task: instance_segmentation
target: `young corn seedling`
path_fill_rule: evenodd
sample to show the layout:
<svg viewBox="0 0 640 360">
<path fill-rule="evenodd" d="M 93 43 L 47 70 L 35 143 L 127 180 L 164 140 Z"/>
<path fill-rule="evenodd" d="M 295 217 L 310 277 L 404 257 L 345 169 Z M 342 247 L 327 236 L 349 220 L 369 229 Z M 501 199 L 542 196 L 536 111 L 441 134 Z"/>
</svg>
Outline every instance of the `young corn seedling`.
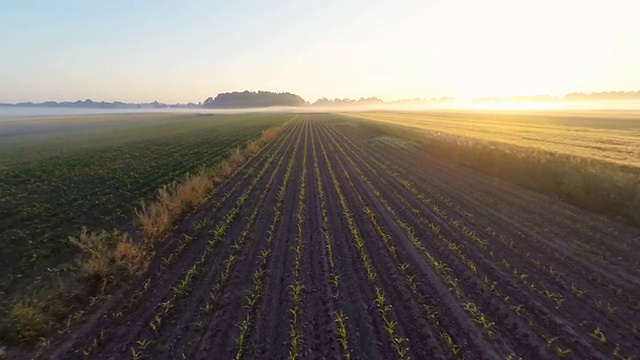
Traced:
<svg viewBox="0 0 640 360">
<path fill-rule="evenodd" d="M 571 351 L 570 349 L 563 349 L 557 346 L 556 345 L 555 351 L 556 355 L 560 358 L 564 358 L 565 357 L 572 352 Z"/>
<path fill-rule="evenodd" d="M 140 359 L 142 355 L 142 351 L 134 349 L 136 348 L 132 346 L 131 349 L 132 358 L 133 360 L 137 360 Z"/>
<path fill-rule="evenodd" d="M 616 348 L 614 349 L 613 354 L 614 358 L 618 360 L 637 360 L 638 358 L 638 356 L 625 356 L 621 354 L 621 350 L 619 344 L 616 344 Z"/>
<path fill-rule="evenodd" d="M 605 346 L 607 342 L 606 336 L 604 334 L 600 329 L 598 326 L 597 330 L 596 328 L 591 335 L 597 342 L 600 346 Z"/>
<path fill-rule="evenodd" d="M 337 328 L 338 340 L 342 349 L 343 357 L 346 359 L 350 359 L 351 355 L 348 347 L 347 334 L 345 323 L 346 318 L 341 311 L 335 313 L 335 320 Z"/>
<path fill-rule="evenodd" d="M 457 357 L 462 354 L 461 353 L 461 347 L 454 342 L 452 338 L 449 334 L 443 332 L 443 333 L 440 334 L 442 339 L 443 339 L 446 344 L 448 348 L 450 353 L 455 357 Z"/>
<path fill-rule="evenodd" d="M 152 342 L 145 339 L 136 342 L 141 350 L 145 350 Z"/>
</svg>

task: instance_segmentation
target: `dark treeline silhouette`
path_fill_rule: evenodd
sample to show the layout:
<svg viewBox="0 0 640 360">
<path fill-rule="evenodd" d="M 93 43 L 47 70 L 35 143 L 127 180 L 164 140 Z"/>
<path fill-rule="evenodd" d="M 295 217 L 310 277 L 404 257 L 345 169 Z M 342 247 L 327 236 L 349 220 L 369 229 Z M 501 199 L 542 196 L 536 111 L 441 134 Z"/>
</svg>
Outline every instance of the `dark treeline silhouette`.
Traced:
<svg viewBox="0 0 640 360">
<path fill-rule="evenodd" d="M 183 104 L 168 104 L 160 103 L 156 101 L 148 103 L 127 103 L 118 101 L 112 102 L 106 102 L 102 101 L 98 102 L 89 99 L 83 101 L 79 100 L 74 102 L 63 102 L 49 101 L 38 103 L 28 102 L 24 102 L 13 104 L 0 104 L 0 106 L 34 107 L 59 108 L 70 108 L 113 109 L 134 109 L 157 108 L 196 108 L 200 107 L 200 104 L 191 103 Z"/>
<path fill-rule="evenodd" d="M 281 106 L 296 107 L 307 106 L 322 107 L 342 106 L 413 105 L 433 105 L 450 103 L 455 99 L 448 97 L 425 99 L 416 98 L 391 101 L 386 102 L 376 97 L 362 98 L 356 100 L 345 98 L 330 99 L 323 97 L 311 104 L 298 95 L 287 92 L 279 93 L 264 91 L 244 91 L 220 93 L 215 98 L 209 97 L 203 103 L 171 104 L 160 103 L 156 101 L 148 103 L 129 103 L 117 101 L 111 102 L 87 100 L 78 100 L 74 102 L 67 101 L 63 102 L 49 101 L 39 103 L 29 102 L 23 102 L 12 104 L 0 103 L 0 106 L 11 107 L 79 108 L 106 109 L 143 109 L 166 108 L 210 108 L 217 109 L 250 108 Z M 613 91 L 609 92 L 593 92 L 588 94 L 579 92 L 569 93 L 561 98 L 545 95 L 477 98 L 472 100 L 476 102 L 574 102 L 628 100 L 640 100 L 640 91 Z"/>
<path fill-rule="evenodd" d="M 203 108 L 252 108 L 278 106 L 304 106 L 309 104 L 301 97 L 287 92 L 283 93 L 277 93 L 265 91 L 252 92 L 248 91 L 238 92 L 220 93 L 214 98 L 210 97 L 205 100 L 203 104 Z"/>
</svg>

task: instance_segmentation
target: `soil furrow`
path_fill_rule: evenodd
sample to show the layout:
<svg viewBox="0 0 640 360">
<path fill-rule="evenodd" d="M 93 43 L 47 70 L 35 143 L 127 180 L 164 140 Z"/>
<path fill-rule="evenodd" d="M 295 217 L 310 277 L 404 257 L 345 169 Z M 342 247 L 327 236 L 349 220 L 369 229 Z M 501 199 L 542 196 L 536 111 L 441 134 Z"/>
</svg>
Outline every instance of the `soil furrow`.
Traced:
<svg viewBox="0 0 640 360">
<path fill-rule="evenodd" d="M 43 357 L 57 359 L 338 359 L 629 359 L 640 353 L 640 325 L 639 231 L 541 195 L 444 161 L 414 143 L 395 138 L 362 122 L 331 114 L 300 114 L 271 142 L 250 159 L 209 197 L 204 207 L 178 220 L 155 254 L 147 274 L 94 309 L 83 323 L 54 339 Z M 206 154 L 208 150 L 189 148 L 195 154 Z"/>
</svg>

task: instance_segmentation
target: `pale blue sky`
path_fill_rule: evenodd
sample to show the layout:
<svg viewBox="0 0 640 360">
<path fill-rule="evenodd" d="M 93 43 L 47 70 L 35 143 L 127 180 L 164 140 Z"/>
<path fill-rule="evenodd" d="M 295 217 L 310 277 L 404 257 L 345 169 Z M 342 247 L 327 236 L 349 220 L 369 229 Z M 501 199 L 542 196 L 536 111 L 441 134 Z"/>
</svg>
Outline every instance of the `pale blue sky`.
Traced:
<svg viewBox="0 0 640 360">
<path fill-rule="evenodd" d="M 559 95 L 572 91 L 640 90 L 640 7 L 636 1 L 622 0 L 596 1 L 550 0 L 524 2 L 515 0 L 387 1 L 380 0 L 324 1 L 62 1 L 0 0 L 0 102 L 91 99 L 128 101 L 197 102 L 223 91 L 248 90 L 291 91 L 313 101 L 321 96 L 354 98 L 376 96 L 386 99 L 441 96 L 472 97 L 522 95 L 545 93 Z"/>
</svg>

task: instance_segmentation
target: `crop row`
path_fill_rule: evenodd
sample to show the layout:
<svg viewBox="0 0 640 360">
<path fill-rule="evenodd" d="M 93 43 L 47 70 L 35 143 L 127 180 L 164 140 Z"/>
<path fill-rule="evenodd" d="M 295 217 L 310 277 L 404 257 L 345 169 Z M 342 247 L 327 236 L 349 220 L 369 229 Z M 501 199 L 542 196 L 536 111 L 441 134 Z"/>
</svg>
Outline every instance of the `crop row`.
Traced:
<svg viewBox="0 0 640 360">
<path fill-rule="evenodd" d="M 210 205 L 205 211 L 209 214 L 200 221 L 193 221 L 190 234 L 183 234 L 176 246 L 169 254 L 161 258 L 160 265 L 153 275 L 153 279 L 157 280 L 164 274 L 186 249 L 188 245 L 193 243 L 193 240 L 202 236 L 203 231 L 209 227 L 212 215 L 217 213 L 227 202 L 230 198 L 240 190 L 243 184 L 249 179 L 254 176 L 259 164 L 258 162 L 246 162 L 251 165 L 247 168 L 240 168 L 238 171 L 242 170 L 244 174 L 240 180 L 235 182 L 234 186 L 222 194 L 223 195 Z M 144 286 L 134 293 L 128 303 L 128 308 L 130 308 L 138 302 L 149 286 Z M 273 148 L 269 149 L 274 154 L 278 153 L 286 143 L 291 136 L 291 131 L 281 138 L 283 139 L 278 144 L 274 144 Z M 213 197 L 215 192 L 208 196 Z M 152 281 L 151 277 L 146 281 Z M 271 154 L 263 156 L 273 156 Z"/>
<path fill-rule="evenodd" d="M 173 138 L 171 142 L 143 140 L 105 149 L 79 149 L 63 155 L 48 155 L 23 162 L 18 161 L 5 171 L 0 172 L 0 192 L 2 196 L 0 203 L 0 236 L 3 240 L 0 247 L 9 259 L 1 269 L 3 273 L 2 286 L 9 287 L 16 280 L 14 275 L 24 270 L 56 265 L 73 251 L 63 239 L 76 233 L 81 225 L 89 224 L 93 227 L 116 227 L 131 217 L 135 203 L 141 198 L 147 198 L 160 186 L 179 178 L 201 166 L 209 166 L 219 161 L 229 149 L 255 137 L 259 130 L 239 127 L 237 129 L 204 131 L 194 136 Z"/>
<path fill-rule="evenodd" d="M 571 345 L 561 345 L 570 343 L 557 335 L 551 335 L 538 327 L 536 319 L 555 318 L 546 308 L 531 308 L 531 312 L 527 311 L 531 302 L 524 298 L 521 303 L 513 303 L 523 292 L 516 292 L 506 293 L 501 292 L 502 280 L 490 280 L 491 275 L 496 271 L 491 271 L 481 277 L 493 295 L 502 300 L 509 309 L 518 315 L 524 317 L 527 322 L 543 339 L 547 347 L 559 356 L 565 356 L 571 352 Z M 553 292 L 533 280 L 528 280 L 529 275 L 520 271 L 507 260 L 503 258 L 499 262 L 494 258 L 493 251 L 487 248 L 487 243 L 465 227 L 463 229 L 457 222 L 450 222 L 451 226 L 459 230 L 467 238 L 475 243 L 469 244 L 473 247 L 477 246 L 476 250 L 491 256 L 492 260 L 508 271 L 502 273 L 513 277 L 515 282 L 512 286 L 520 284 L 522 289 L 531 291 L 531 293 L 551 302 L 553 308 L 559 309 L 564 299 L 562 295 Z M 590 329 L 587 324 L 595 319 L 585 318 L 578 321 L 583 333 L 584 338 L 591 339 L 593 344 L 603 352 L 608 340 L 598 325 L 593 325 Z M 571 339 L 570 342 L 581 341 L 574 339 L 575 330 L 568 328 L 566 324 L 555 321 L 551 323 L 550 331 L 557 334 L 559 328 L 566 333 L 565 339 Z M 460 245 L 453 244 L 439 234 L 439 239 L 448 242 L 451 250 L 457 253 L 477 275 L 478 271 L 470 260 L 464 258 L 464 251 Z M 571 292 L 575 297 L 581 297 L 585 292 L 572 285 Z M 608 317 L 606 321 L 610 321 L 615 309 L 610 306 L 603 306 Z M 617 358 L 621 351 L 617 344 L 607 346 Z M 434 212 L 446 218 L 445 214 L 427 199 L 427 203 L 435 207 Z M 548 274 L 553 275 L 553 268 L 548 266 L 544 268 Z M 580 346 L 585 348 L 589 346 L 582 341 Z M 627 330 L 634 332 L 633 327 L 629 326 Z M 424 199 L 419 193 L 416 198 Z M 434 231 L 439 231 L 440 227 L 436 226 Z M 420 220 L 426 223 L 429 222 L 421 218 Z M 429 223 L 430 227 L 434 228 L 433 223 Z M 619 324 L 626 326 L 622 320 Z M 405 187 L 412 189 L 404 182 Z M 513 250 L 513 243 L 509 248 Z M 409 204 L 406 208 L 411 208 Z"/>
<path fill-rule="evenodd" d="M 206 329 L 205 335 L 211 332 L 211 327 L 206 324 L 217 325 L 211 323 L 213 314 L 219 309 L 221 299 L 234 271 L 239 265 L 240 257 L 246 247 L 247 240 L 256 238 L 252 231 L 255 225 L 258 215 L 262 212 L 266 197 L 273 187 L 275 182 L 278 177 L 280 168 L 288 153 L 297 149 L 299 140 L 296 140 L 294 145 L 289 139 L 297 132 L 298 125 L 293 125 L 294 128 L 282 142 L 288 144 L 284 147 L 279 147 L 272 156 L 280 158 L 277 165 L 273 170 L 266 185 L 258 198 L 258 203 L 254 206 L 246 224 L 242 229 L 235 241 L 229 242 L 231 250 L 227 258 L 222 263 L 222 269 L 208 294 L 206 304 L 200 309 L 203 314 L 204 320 L 197 324 L 199 328 Z M 254 283 L 261 287 L 262 275 L 257 272 L 252 279 Z M 188 353 L 190 348 L 198 341 L 194 338 L 189 343 L 183 353 Z M 269 254 L 267 251 L 262 251 L 260 255 L 261 261 L 267 261 Z M 293 156 L 288 161 L 285 173 L 290 171 L 293 160 Z M 253 292 L 246 299 L 256 298 L 252 301 L 257 301 L 257 292 Z M 239 326 L 242 332 L 242 323 Z M 278 213 L 273 215 L 279 217 Z"/>
<path fill-rule="evenodd" d="M 326 196 L 323 187 L 322 174 L 320 170 L 316 144 L 315 136 L 312 136 L 312 146 L 314 170 L 316 181 L 318 196 L 320 200 L 320 209 L 322 220 L 322 235 L 326 252 L 326 259 L 329 270 L 329 275 L 331 286 L 332 295 L 334 303 L 337 303 L 340 296 L 340 275 L 335 263 L 333 239 L 331 235 L 331 225 L 329 221 L 328 214 Z M 342 351 L 343 358 L 347 360 L 351 359 L 351 354 L 348 343 L 348 335 L 346 323 L 346 317 L 341 309 L 333 312 L 336 336 Z M 317 126 L 313 126 L 312 129 L 315 135 Z"/>
<path fill-rule="evenodd" d="M 406 285 L 412 291 L 414 298 L 424 311 L 424 317 L 436 331 L 443 343 L 443 348 L 448 349 L 449 356 L 456 357 L 462 356 L 461 349 L 452 336 L 442 326 L 441 318 L 436 309 L 438 303 L 429 301 L 420 291 L 416 282 L 416 274 L 412 272 L 411 267 L 408 263 L 402 260 L 397 247 L 392 238 L 382 227 L 378 221 L 376 212 L 366 204 L 358 188 L 353 182 L 346 168 L 338 161 L 339 165 L 358 200 L 358 207 L 362 209 L 363 214 L 369 220 L 385 247 L 396 268 L 403 276 Z M 460 291 L 457 281 L 449 275 L 450 270 L 446 264 L 439 261 L 429 254 L 417 240 L 412 229 L 398 218 L 395 212 L 389 206 L 379 192 L 374 189 L 369 181 L 362 173 L 358 173 L 360 179 L 366 183 L 376 196 L 387 212 L 396 222 L 398 226 L 407 232 L 407 236 L 419 250 L 425 254 L 434 271 L 442 277 L 444 283 L 448 285 L 452 293 L 460 297 Z M 484 315 L 475 309 L 474 314 L 484 324 L 489 335 L 492 335 L 491 328 L 492 324 L 486 322 Z M 344 151 L 340 145 L 334 142 L 334 144 L 344 156 Z M 356 164 L 347 158 L 355 169 Z"/>
<path fill-rule="evenodd" d="M 384 196 L 377 190 L 368 178 L 364 175 L 355 162 L 348 157 L 340 145 L 336 144 L 358 174 L 358 178 L 362 180 L 377 198 L 386 210 L 397 222 L 400 228 L 404 230 L 407 237 L 417 250 L 424 254 L 429 263 L 436 272 L 440 274 L 453 292 L 461 301 L 462 307 L 490 338 L 493 338 L 496 332 L 495 327 L 495 323 L 488 320 L 486 315 L 481 312 L 477 303 L 469 299 L 463 300 L 464 290 L 458 286 L 459 281 L 453 277 L 452 269 L 451 265 L 442 260 L 436 260 L 426 249 L 422 243 L 418 238 L 413 228 L 403 221 L 398 218 L 397 211 L 386 201 Z M 433 226 L 427 226 L 432 233 L 430 239 L 437 239 L 443 241 L 443 246 L 455 253 L 460 254 L 460 246 L 443 238 L 438 229 Z M 394 194 L 404 208 L 411 209 L 410 204 L 402 199 L 401 195 L 395 193 L 392 186 L 384 181 L 381 174 L 377 174 L 373 168 L 369 167 L 369 169 L 382 183 L 385 188 L 386 194 Z M 463 257 L 459 259 L 473 273 L 477 276 L 479 271 L 472 262 Z M 485 279 L 485 284 L 489 283 L 491 287 L 495 289 L 496 282 L 489 282 L 486 275 L 480 275 L 480 279 Z M 365 166 L 369 166 L 364 159 L 353 153 L 351 154 L 361 161 L 357 162 Z M 414 218 L 422 212 L 413 212 Z M 522 305 L 518 307 L 520 312 Z"/>
<path fill-rule="evenodd" d="M 293 248 L 294 255 L 293 274 L 294 278 L 290 293 L 292 302 L 292 306 L 289 310 L 290 317 L 289 322 L 290 343 L 289 346 L 289 359 L 293 360 L 301 358 L 301 341 L 299 333 L 299 324 L 301 301 L 301 292 L 303 287 L 300 274 L 304 241 L 305 211 L 306 182 L 307 174 L 307 164 L 308 150 L 307 146 L 309 130 L 308 132 L 309 123 L 305 124 L 303 149 L 304 149 L 302 169 L 298 191 L 297 205 L 295 214 L 296 222 L 296 227 L 295 244 Z"/>
<path fill-rule="evenodd" d="M 225 236 L 231 228 L 244 206 L 250 198 L 250 194 L 259 183 L 270 168 L 285 143 L 283 141 L 273 155 L 264 155 L 267 159 L 260 170 L 255 176 L 250 184 L 245 188 L 232 209 L 223 215 L 222 220 L 217 223 L 210 232 L 211 236 L 203 253 L 184 275 L 181 281 L 174 287 L 170 298 L 156 306 L 159 310 L 149 325 L 153 333 L 154 337 L 158 337 L 165 317 L 169 316 L 177 304 L 177 301 L 190 295 L 190 291 L 196 276 L 204 268 L 204 264 L 210 262 L 211 256 L 220 243 L 224 241 Z M 269 189 L 276 177 L 277 172 L 285 157 L 281 156 L 269 178 L 267 187 L 261 192 L 258 198 L 258 204 L 253 210 L 239 236 L 231 244 L 231 253 L 222 264 L 217 281 L 209 295 L 209 301 L 201 310 L 208 314 L 213 310 L 216 301 L 228 279 L 235 263 L 249 235 L 249 230 L 254 224 Z M 142 340 L 137 341 L 138 346 L 131 347 L 131 352 L 141 356 L 143 349 L 139 342 L 145 343 L 149 340 L 142 336 Z M 203 328 L 207 325 L 200 322 L 199 327 Z"/>
<path fill-rule="evenodd" d="M 588 236 L 583 239 L 581 237 L 553 234 L 567 239 L 562 242 L 550 242 L 539 236 L 531 237 L 524 234 L 521 230 L 530 223 L 533 216 L 527 216 L 518 220 L 518 224 L 507 224 L 496 232 L 490 224 L 478 224 L 479 219 L 490 217 L 501 219 L 489 212 L 490 208 L 481 206 L 474 208 L 474 211 L 485 215 L 485 217 L 472 216 L 467 210 L 461 208 L 452 201 L 439 192 L 434 192 L 434 197 L 459 214 L 459 218 L 464 219 L 476 227 L 475 231 L 469 230 L 466 225 L 461 225 L 459 220 L 455 220 L 445 214 L 439 209 L 435 209 L 449 224 L 464 231 L 465 236 L 472 235 L 474 241 L 481 241 L 482 250 L 492 257 L 502 249 L 509 257 L 518 256 L 520 265 L 526 265 L 531 273 L 530 279 L 537 273 L 560 287 L 552 294 L 544 289 L 540 291 L 537 287 L 533 289 L 557 305 L 562 301 L 561 293 L 565 294 L 564 299 L 571 294 L 581 297 L 586 292 L 581 288 L 587 288 L 589 283 L 597 282 L 601 289 L 608 290 L 608 294 L 594 295 L 591 303 L 584 302 L 584 306 L 598 305 L 593 309 L 608 317 L 612 315 L 610 306 L 599 306 L 603 301 L 597 298 L 616 297 L 634 307 L 640 308 L 640 303 L 634 295 L 615 285 L 619 282 L 608 274 L 596 273 L 593 265 L 580 259 L 578 253 L 585 254 L 580 249 L 587 247 L 591 251 L 595 251 L 594 245 L 588 242 L 594 237 Z M 488 244 L 491 248 L 487 248 L 487 242 L 479 238 L 474 232 L 484 233 L 486 237 L 494 238 L 502 242 Z M 570 228 L 588 228 L 589 224 L 570 223 L 562 222 L 561 224 Z M 416 194 L 422 201 L 427 200 L 432 208 L 436 208 L 431 199 L 426 199 L 420 194 Z M 609 254 L 608 259 L 620 259 L 627 256 L 623 251 L 619 256 L 615 257 Z M 625 249 L 629 247 L 629 241 L 621 237 L 621 243 Z M 568 277 L 578 269 L 582 275 L 577 277 Z M 609 248 L 615 249 L 618 243 L 606 242 Z M 602 244 L 598 248 L 598 252 L 606 251 Z M 501 265 L 506 265 L 502 258 L 496 260 Z M 566 255 L 572 251 L 576 251 L 577 256 Z M 526 241 L 514 241 L 514 238 L 526 239 Z M 595 263 L 598 258 L 591 258 Z M 558 261 L 549 262 L 550 258 Z M 563 276 L 570 278 L 563 280 Z M 586 282 L 582 286 L 579 282 Z M 570 250 L 573 246 L 577 249 Z M 546 261 L 540 261 L 544 257 Z"/>
<path fill-rule="evenodd" d="M 386 302 L 386 297 L 384 292 L 378 285 L 376 279 L 376 272 L 372 263 L 364 242 L 361 236 L 353 215 L 350 209 L 346 198 L 336 176 L 326 150 L 322 142 L 320 142 L 320 149 L 332 181 L 333 186 L 338 198 L 343 217 L 346 221 L 351 239 L 358 252 L 358 256 L 365 272 L 366 277 L 370 284 L 375 290 L 375 298 L 373 306 L 376 308 L 382 322 L 390 343 L 399 359 L 409 359 L 409 349 L 406 343 L 406 339 L 398 335 L 396 329 L 397 322 L 391 317 L 390 308 Z"/>
<path fill-rule="evenodd" d="M 421 218 L 422 211 L 415 208 L 406 200 L 395 194 L 405 208 L 412 209 L 414 216 L 418 218 L 437 235 L 433 238 L 441 240 L 451 251 L 457 255 L 461 263 L 465 264 L 469 270 L 480 277 L 492 294 L 502 300 L 509 309 L 516 314 L 524 317 L 527 322 L 537 330 L 545 340 L 547 346 L 559 356 L 564 356 L 571 351 L 561 344 L 562 340 L 559 336 L 546 335 L 534 323 L 534 318 L 550 317 L 544 308 L 542 314 L 536 310 L 535 317 L 525 309 L 531 303 L 525 300 L 521 304 L 511 302 L 519 293 L 505 294 L 499 290 L 503 280 L 499 279 L 491 280 L 494 271 L 482 275 L 474 263 L 465 252 L 464 247 L 445 238 L 440 231 L 440 226 L 430 221 Z M 542 285 L 536 286 L 535 282 L 529 281 L 527 275 L 520 272 L 511 265 L 506 265 L 511 267 L 510 272 L 505 272 L 516 280 L 515 286 L 519 281 L 525 290 L 530 290 L 545 300 L 551 300 L 555 309 L 561 305 L 562 297 L 546 289 Z M 433 214 L 444 216 L 443 211 L 421 195 L 405 180 L 401 179 L 397 171 L 390 174 L 427 206 L 432 210 Z M 459 237 L 468 239 L 477 250 L 486 249 L 487 242 L 479 237 L 472 231 L 465 227 L 452 225 L 463 236 Z M 587 337 L 593 338 L 596 345 L 602 347 L 603 337 L 600 329 L 596 327 L 587 331 Z M 384 190 L 389 194 L 394 193 L 387 183 Z M 565 325 L 557 324 L 552 329 L 563 329 Z M 612 348 L 613 353 L 620 353 L 619 347 Z M 366 159 L 375 161 L 368 151 Z M 375 168 L 384 169 L 384 165 L 378 163 Z M 360 163 L 366 166 L 366 162 L 360 160 Z M 509 263 L 504 259 L 503 260 L 504 265 Z M 374 174 L 376 170 L 369 168 Z M 375 178 L 382 178 L 377 174 Z"/>
<path fill-rule="evenodd" d="M 171 311 L 179 298 L 188 295 L 191 286 L 202 265 L 208 260 L 222 238 L 224 228 L 228 228 L 230 223 L 239 215 L 240 210 L 249 198 L 249 193 L 256 185 L 258 181 L 265 173 L 274 159 L 273 155 L 269 156 L 265 155 L 268 160 L 263 164 L 261 172 L 257 175 L 237 200 L 235 205 L 212 232 L 213 238 L 205 241 L 207 245 L 198 260 L 187 268 L 179 280 L 177 276 L 176 269 L 172 269 L 172 273 L 166 273 L 173 262 L 193 243 L 196 237 L 200 243 L 200 235 L 205 227 L 210 228 L 208 217 L 195 223 L 191 228 L 194 232 L 191 236 L 184 234 L 177 239 L 171 253 L 160 259 L 157 268 L 124 303 L 120 310 L 113 310 L 110 317 L 114 325 L 128 313 L 132 312 L 134 306 L 142 302 L 143 297 L 150 289 L 157 293 L 159 282 L 165 282 L 167 277 L 176 279 L 170 298 L 158 305 L 159 310 L 153 315 L 153 320 L 149 321 L 149 331 L 158 332 L 163 324 L 163 320 Z M 242 181 L 235 185 L 227 192 L 223 194 L 218 203 L 212 204 L 211 210 L 215 211 L 230 199 L 233 193 L 241 188 L 240 184 L 254 173 L 254 169 L 258 162 L 253 162 L 249 169 L 241 166 L 237 169 L 245 169 L 246 173 Z M 83 351 L 90 354 L 101 344 L 115 336 L 112 332 L 113 327 L 105 327 L 95 339 L 90 339 Z M 252 152 L 247 152 L 248 156 L 253 156 L 262 153 L 262 149 L 269 148 L 277 153 L 286 142 L 281 142 L 278 146 L 254 148 Z M 147 341 L 144 337 L 140 341 L 144 346 L 139 344 L 138 348 L 147 347 Z M 132 347 L 132 354 L 137 353 L 139 349 Z M 248 157 L 242 160 L 245 164 Z M 284 138 L 290 137 L 290 132 Z"/>
<path fill-rule="evenodd" d="M 239 326 L 239 331 L 235 341 L 237 347 L 234 359 L 241 359 L 245 351 L 247 341 L 251 333 L 255 315 L 258 304 L 263 295 L 266 270 L 271 257 L 273 240 L 282 216 L 282 207 L 287 192 L 289 181 L 293 168 L 295 155 L 298 150 L 299 140 L 296 144 L 288 162 L 282 182 L 278 189 L 276 200 L 273 210 L 273 218 L 266 236 L 265 245 L 261 251 L 259 257 L 259 265 L 252 277 L 253 286 L 246 298 L 246 302 L 245 306 L 247 309 L 245 316 Z"/>
</svg>

